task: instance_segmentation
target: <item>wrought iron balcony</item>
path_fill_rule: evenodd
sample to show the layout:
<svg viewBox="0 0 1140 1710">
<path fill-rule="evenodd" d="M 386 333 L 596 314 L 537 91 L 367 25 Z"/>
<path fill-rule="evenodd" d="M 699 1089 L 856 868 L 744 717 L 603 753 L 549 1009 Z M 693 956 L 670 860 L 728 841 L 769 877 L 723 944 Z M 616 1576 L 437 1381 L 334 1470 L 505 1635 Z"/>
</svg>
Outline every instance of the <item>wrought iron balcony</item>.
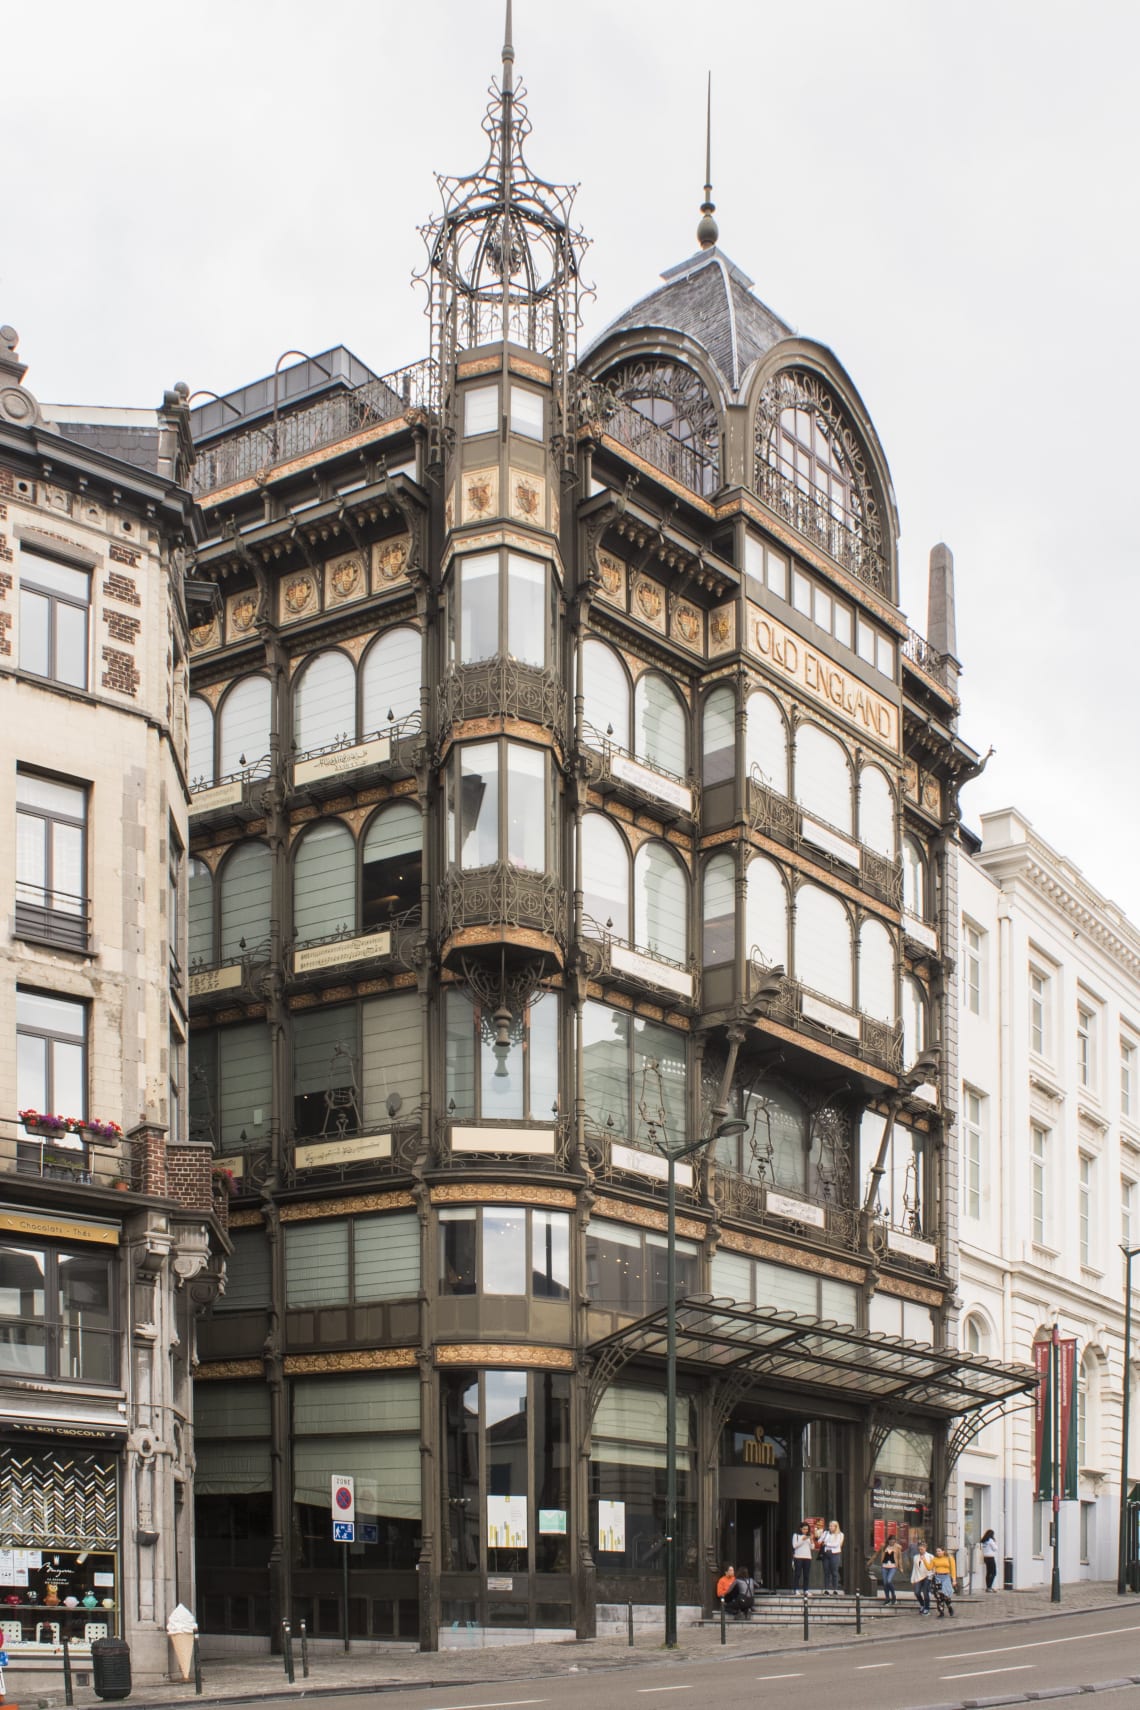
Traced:
<svg viewBox="0 0 1140 1710">
<path fill-rule="evenodd" d="M 550 1121 L 469 1121 L 453 1115 L 436 1121 L 431 1163 L 440 1170 L 515 1169 L 521 1168 L 566 1170 L 570 1160 L 570 1123 L 567 1117 L 553 1116 Z"/>
<path fill-rule="evenodd" d="M 832 997 L 809 988 L 793 978 L 784 977 L 777 996 L 770 998 L 764 1013 L 772 1020 L 781 1023 L 810 1038 L 856 1055 L 894 1074 L 900 1073 L 902 1066 L 902 1024 L 884 1022 Z M 748 964 L 750 993 L 771 985 L 771 970 L 755 955 Z"/>
<path fill-rule="evenodd" d="M 588 782 L 602 795 L 610 794 L 634 806 L 644 807 L 646 797 L 650 798 L 654 810 L 662 819 L 697 818 L 699 791 L 693 779 L 685 780 L 650 761 L 639 758 L 590 725 L 585 723 L 583 731 L 582 761 Z"/>
<path fill-rule="evenodd" d="M 603 984 L 638 993 L 648 985 L 686 1005 L 697 1005 L 700 993 L 700 975 L 694 964 L 686 965 L 661 955 L 655 950 L 641 947 L 612 933 L 590 916 L 584 916 L 581 946 L 589 978 Z"/>
<path fill-rule="evenodd" d="M 909 1217 L 904 1227 L 893 1223 L 880 1215 L 873 1220 L 870 1231 L 870 1245 L 880 1263 L 929 1276 L 938 1276 L 942 1268 L 938 1243 L 923 1233 L 921 1220 L 916 1214 Z"/>
<path fill-rule="evenodd" d="M 955 693 L 951 670 L 951 655 L 934 649 L 928 641 L 913 629 L 908 629 L 902 648 L 904 657 L 949 692 Z"/>
<path fill-rule="evenodd" d="M 254 763 L 220 778 L 191 780 L 189 815 L 193 831 L 236 824 L 247 824 L 261 816 L 263 810 L 258 786 L 268 779 L 270 772 L 270 757 L 266 755 Z"/>
<path fill-rule="evenodd" d="M 91 912 L 89 899 L 17 880 L 15 903 L 15 937 L 53 948 L 88 953 L 90 949 Z"/>
<path fill-rule="evenodd" d="M 260 1000 L 263 995 L 262 987 L 269 967 L 271 952 L 270 940 L 265 939 L 255 946 L 242 946 L 239 954 L 211 963 L 196 960 L 190 965 L 187 995 L 196 1011 L 224 1007 L 229 1004 Z"/>
<path fill-rule="evenodd" d="M 553 732 L 560 742 L 564 742 L 566 691 L 556 673 L 517 661 L 508 656 L 499 655 L 485 661 L 453 667 L 444 678 L 439 688 L 440 732 L 441 738 L 457 724 L 467 720 L 504 717 L 534 723 Z"/>
<path fill-rule="evenodd" d="M 585 1135 L 585 1159 L 597 1181 L 637 1188 L 640 1192 L 664 1197 L 667 1192 L 668 1167 L 666 1158 L 660 1149 L 650 1145 L 644 1131 L 629 1139 L 609 1129 L 588 1122 Z M 677 1200 L 695 1205 L 703 1203 L 708 1165 L 704 1154 L 699 1153 L 674 1165 Z"/>
<path fill-rule="evenodd" d="M 307 1187 L 373 1175 L 409 1174 L 423 1151 L 423 1143 L 418 1120 L 413 1112 L 407 1120 L 382 1125 L 367 1123 L 360 1127 L 351 1126 L 331 1134 L 296 1140 L 290 1149 L 284 1173 L 290 1184 L 302 1179 Z"/>
<path fill-rule="evenodd" d="M 861 886 L 894 908 L 902 908 L 902 863 L 893 860 L 805 810 L 764 783 L 757 766 L 753 766 L 749 780 L 750 828 L 790 847 L 803 851 L 840 876 L 857 877 Z"/>
<path fill-rule="evenodd" d="M 812 491 L 805 491 L 769 464 L 757 461 L 755 475 L 759 494 L 769 507 L 791 525 L 804 538 L 823 549 L 832 559 L 868 586 L 890 597 L 889 575 L 886 560 L 861 529 L 852 527 L 835 516 L 829 504 Z"/>
<path fill-rule="evenodd" d="M 426 359 L 349 390 L 331 393 L 310 406 L 222 439 L 199 450 L 192 476 L 192 489 L 197 497 L 219 490 L 321 448 L 330 447 L 361 432 L 417 410 L 433 411 L 439 402 L 435 362 Z"/>
<path fill-rule="evenodd" d="M 664 475 L 694 493 L 707 498 L 721 486 L 718 452 L 678 438 L 651 420 L 633 405 L 607 396 L 601 406 L 600 424 L 603 432 Z"/>
<path fill-rule="evenodd" d="M 341 794 L 348 788 L 362 788 L 378 778 L 401 779 L 413 776 L 421 726 L 421 714 L 418 710 L 358 740 L 346 734 L 321 747 L 293 755 L 292 774 L 292 791 L 318 800 Z"/>
<path fill-rule="evenodd" d="M 290 960 L 290 977 L 294 984 L 316 985 L 339 980 L 347 969 L 366 963 L 383 966 L 398 962 L 409 968 L 414 966 L 414 949 L 420 937 L 421 910 L 418 905 L 392 919 L 360 931 L 347 925 L 337 932 L 295 943 Z"/>
<path fill-rule="evenodd" d="M 566 891 L 551 874 L 528 871 L 502 861 L 493 865 L 469 870 L 453 868 L 447 873 L 440 888 L 441 926 L 444 941 L 466 928 L 482 926 L 537 932 L 563 945 L 565 938 Z"/>
<path fill-rule="evenodd" d="M 785 1188 L 764 1179 L 762 1175 L 746 1175 L 718 1164 L 713 1175 L 712 1190 L 714 1202 L 724 1216 L 762 1225 L 784 1234 L 791 1234 L 847 1252 L 858 1252 L 863 1248 L 865 1220 L 861 1208 L 832 1199 L 812 1197 L 797 1189 Z"/>
</svg>

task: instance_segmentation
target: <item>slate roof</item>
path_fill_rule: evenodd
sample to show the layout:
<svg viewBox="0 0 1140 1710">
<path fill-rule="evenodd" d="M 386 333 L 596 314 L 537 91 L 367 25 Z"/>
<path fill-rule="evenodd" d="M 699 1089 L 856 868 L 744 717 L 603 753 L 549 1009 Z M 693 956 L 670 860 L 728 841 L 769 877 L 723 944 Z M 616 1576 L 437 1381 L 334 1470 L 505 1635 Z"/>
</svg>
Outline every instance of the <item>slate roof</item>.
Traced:
<svg viewBox="0 0 1140 1710">
<path fill-rule="evenodd" d="M 751 292 L 752 281 L 718 248 L 700 252 L 661 275 L 665 283 L 622 313 L 591 345 L 585 357 L 605 339 L 622 330 L 656 327 L 683 332 L 703 347 L 734 393 L 750 364 L 793 331 Z"/>
<path fill-rule="evenodd" d="M 109 456 L 155 473 L 158 463 L 159 430 L 157 426 L 152 427 L 117 425 L 103 423 L 53 422 L 51 427 L 62 436 Z"/>
</svg>

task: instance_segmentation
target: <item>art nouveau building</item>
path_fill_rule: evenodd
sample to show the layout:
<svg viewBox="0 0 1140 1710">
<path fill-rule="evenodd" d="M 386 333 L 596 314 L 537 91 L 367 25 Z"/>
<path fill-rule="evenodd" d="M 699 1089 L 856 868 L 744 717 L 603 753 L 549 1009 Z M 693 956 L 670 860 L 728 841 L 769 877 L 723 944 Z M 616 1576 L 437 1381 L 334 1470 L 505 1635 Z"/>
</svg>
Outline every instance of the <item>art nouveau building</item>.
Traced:
<svg viewBox="0 0 1140 1710">
<path fill-rule="evenodd" d="M 961 966 L 960 1253 L 961 1337 L 963 1348 L 1025 1361 L 1058 1322 L 1063 1337 L 1076 1337 L 1078 1385 L 1078 1500 L 1061 1505 L 1061 1567 L 1064 1580 L 1117 1577 L 1124 1355 L 1124 1263 L 1119 1244 L 1139 1246 L 1140 1116 L 1136 1076 L 1140 1041 L 1140 936 L 1132 923 L 1012 808 L 981 816 L 982 841 L 961 864 Z M 1020 1408 L 984 1428 L 960 1459 L 964 1546 L 992 1526 L 1018 1586 L 1049 1581 L 1052 1565 L 1049 1504 L 1034 1501 L 1034 1412 Z M 1128 1488 L 1140 1472 L 1133 1430 Z M 1137 1421 L 1135 1369 L 1130 1419 Z"/>
<path fill-rule="evenodd" d="M 25 1670 L 42 1666 L 58 1679 L 61 1637 L 70 1636 L 80 1668 L 92 1637 L 126 1636 L 141 1675 L 166 1669 L 165 1621 L 178 1599 L 193 1599 L 191 1389 L 195 1317 L 216 1288 L 225 1239 L 212 1207 L 210 1151 L 186 1138 L 187 957 L 183 906 L 188 829 L 185 760 L 188 636 L 181 578 L 193 507 L 184 483 L 191 448 L 183 398 L 172 392 L 160 412 L 47 412 L 25 387 L 13 329 L 0 329 L 0 871 L 0 1629 L 17 1693 Z"/>
<path fill-rule="evenodd" d="M 831 351 L 789 332 L 719 248 L 707 191 L 698 251 L 577 357 L 579 238 L 566 193 L 530 177 L 509 45 L 486 124 L 492 151 L 482 174 L 443 181 L 444 210 L 429 231 L 430 357 L 379 377 L 344 350 L 325 352 L 194 411 L 204 535 L 194 578 L 221 591 L 217 614 L 192 629 L 190 870 L 191 1120 L 237 1181 L 228 1286 L 202 1336 L 196 1459 L 200 1616 L 207 1631 L 266 1636 L 291 1611 L 320 1636 L 341 1631 L 342 1546 L 330 1538 L 329 1475 L 354 1475 L 359 1528 L 349 1553 L 349 1630 L 442 1643 L 454 1627 L 589 1632 L 607 1603 L 661 1604 L 665 1474 L 663 1146 L 710 1141 L 679 1173 L 681 1603 L 707 1601 L 718 1554 L 752 1562 L 770 1586 L 789 1579 L 787 1538 L 802 1513 L 839 1518 L 850 1538 L 848 1586 L 860 1586 L 879 1531 L 942 1515 L 957 1416 L 1021 1386 L 1025 1372 L 953 1352 L 955 1026 L 956 794 L 976 758 L 958 736 L 950 555 L 934 554 L 930 642 L 913 634 L 897 605 L 896 512 L 886 462 L 857 390 Z"/>
</svg>

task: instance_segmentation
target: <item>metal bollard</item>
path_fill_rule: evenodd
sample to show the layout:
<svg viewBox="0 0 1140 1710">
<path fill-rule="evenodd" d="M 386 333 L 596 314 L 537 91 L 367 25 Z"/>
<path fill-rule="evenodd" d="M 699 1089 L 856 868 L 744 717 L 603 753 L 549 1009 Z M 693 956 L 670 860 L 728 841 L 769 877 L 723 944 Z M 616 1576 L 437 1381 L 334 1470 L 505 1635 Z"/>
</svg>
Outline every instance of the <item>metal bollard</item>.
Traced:
<svg viewBox="0 0 1140 1710">
<path fill-rule="evenodd" d="M 61 1635 L 65 1704 L 70 1707 L 74 1705 L 74 1699 L 69 1640 L 67 1633 L 63 1631 Z"/>
<path fill-rule="evenodd" d="M 627 1642 L 629 1647 L 633 1647 L 634 1643 L 634 1607 L 631 1599 L 627 1605 Z"/>
<path fill-rule="evenodd" d="M 202 1678 L 200 1649 L 198 1636 L 195 1632 L 193 1643 L 192 1660 L 195 1694 L 200 1696 L 203 1688 Z"/>
<path fill-rule="evenodd" d="M 303 1677 L 307 1679 L 309 1675 L 308 1639 L 306 1623 L 303 1619 L 300 1623 L 300 1639 Z"/>
<path fill-rule="evenodd" d="M 283 1619 L 282 1624 L 283 1650 L 283 1661 L 285 1674 L 289 1683 L 293 1684 L 295 1679 L 292 1649 L 291 1624 Z"/>
<path fill-rule="evenodd" d="M 803 1637 L 806 1643 L 809 1639 L 810 1635 L 809 1620 L 809 1604 L 806 1592 L 803 1597 Z"/>
<path fill-rule="evenodd" d="M 855 1626 L 857 1635 L 861 1634 L 862 1630 L 862 1607 L 861 1594 L 857 1591 L 855 1597 Z"/>
<path fill-rule="evenodd" d="M 726 1645 L 726 1610 L 723 1598 L 720 1602 L 720 1641 L 721 1645 Z"/>
</svg>

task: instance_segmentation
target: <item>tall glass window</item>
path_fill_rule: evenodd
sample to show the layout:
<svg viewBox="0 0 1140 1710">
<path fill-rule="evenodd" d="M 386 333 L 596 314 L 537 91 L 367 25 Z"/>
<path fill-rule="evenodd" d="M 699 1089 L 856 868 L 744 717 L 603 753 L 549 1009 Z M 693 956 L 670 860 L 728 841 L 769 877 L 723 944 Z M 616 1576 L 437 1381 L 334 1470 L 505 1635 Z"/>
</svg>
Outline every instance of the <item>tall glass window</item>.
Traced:
<svg viewBox="0 0 1140 1710">
<path fill-rule="evenodd" d="M 702 961 L 705 967 L 726 965 L 732 963 L 735 946 L 735 861 L 730 853 L 722 852 L 713 856 L 704 867 Z"/>
<path fill-rule="evenodd" d="M 711 691 L 704 701 L 702 717 L 702 779 L 705 787 L 733 779 L 735 770 L 735 728 L 736 706 L 735 694 L 729 685 L 721 685 Z"/>
<path fill-rule="evenodd" d="M 38 776 L 21 770 L 16 779 L 16 932 L 21 936 L 32 937 L 67 948 L 86 948 L 87 939 L 86 907 L 87 877 L 86 846 L 87 792 L 84 787 Z"/>
<path fill-rule="evenodd" d="M 90 573 L 69 567 L 30 551 L 25 545 L 21 553 L 19 605 L 20 623 L 20 667 L 26 672 L 85 690 L 88 678 L 88 618 L 90 599 Z"/>
<path fill-rule="evenodd" d="M 750 958 L 756 956 L 768 966 L 788 966 L 788 920 L 787 893 L 781 872 L 777 864 L 762 856 L 754 855 L 746 870 L 745 954 Z"/>
<path fill-rule="evenodd" d="M 622 749 L 630 749 L 630 686 L 626 670 L 616 652 L 604 643 L 590 639 L 583 644 L 584 716 L 595 740 L 606 739 Z"/>
<path fill-rule="evenodd" d="M 637 946 L 661 957 L 683 965 L 688 962 L 688 910 L 689 886 L 687 870 L 680 858 L 664 843 L 652 840 L 641 847 L 634 860 L 634 899 L 635 939 Z"/>
<path fill-rule="evenodd" d="M 757 776 L 759 781 L 782 796 L 788 796 L 788 751 L 787 728 L 779 705 L 772 696 L 762 691 L 756 691 L 749 695 L 747 705 L 746 764 L 749 776 Z"/>
<path fill-rule="evenodd" d="M 637 756 L 675 776 L 682 777 L 687 774 L 687 712 L 684 701 L 667 679 L 655 672 L 646 672 L 637 681 L 634 694 L 635 740 Z"/>
<path fill-rule="evenodd" d="M 266 952 L 270 934 L 272 875 L 272 855 L 267 845 L 259 841 L 251 841 L 239 845 L 221 866 L 219 878 L 220 958 L 226 962 L 238 960 L 244 953 Z"/>
<path fill-rule="evenodd" d="M 221 704 L 218 736 L 219 776 L 226 777 L 255 765 L 268 755 L 270 742 L 271 708 L 272 693 L 269 679 L 263 676 L 253 676 L 241 679 L 227 693 Z"/>
<path fill-rule="evenodd" d="M 803 984 L 848 1006 L 852 1001 L 852 957 L 851 924 L 847 910 L 838 898 L 814 885 L 801 886 L 796 898 L 795 975 Z"/>
<path fill-rule="evenodd" d="M 546 1299 L 570 1299 L 569 1216 L 566 1212 L 490 1206 L 486 1207 L 441 1207 L 439 1213 L 439 1290 L 442 1296 L 485 1294 L 520 1296 L 527 1294 Z"/>
<path fill-rule="evenodd" d="M 423 824 L 419 810 L 411 803 L 397 803 L 380 811 L 370 824 L 364 838 L 362 853 L 361 896 L 361 924 L 365 930 L 388 923 L 419 908 L 421 900 Z"/>
<path fill-rule="evenodd" d="M 215 725 L 213 708 L 202 696 L 192 695 L 189 700 L 189 780 L 191 788 L 205 787 L 213 783 L 215 773 L 214 758 Z"/>
<path fill-rule="evenodd" d="M 361 705 L 360 734 L 365 737 L 407 719 L 417 728 L 421 712 L 422 639 L 418 631 L 407 626 L 400 626 L 381 635 L 365 655 L 361 669 Z"/>
<path fill-rule="evenodd" d="M 214 960 L 213 892 L 213 877 L 208 865 L 197 858 L 191 858 L 188 864 L 188 952 L 190 968 L 210 966 Z"/>
<path fill-rule="evenodd" d="M 495 1028 L 490 1016 L 462 990 L 452 988 L 447 991 L 445 1007 L 447 1040 L 446 1087 L 448 1114 L 456 1120 L 553 1122 L 558 1102 L 558 998 L 550 992 L 529 1004 L 521 1017 L 512 1018 L 509 1047 L 505 1052 L 495 1049 Z"/>
<path fill-rule="evenodd" d="M 890 785 L 885 775 L 878 767 L 866 766 L 860 772 L 859 837 L 863 845 L 892 860 L 895 853 L 894 804 Z"/>
<path fill-rule="evenodd" d="M 796 738 L 796 799 L 805 810 L 847 834 L 852 830 L 851 776 L 846 753 L 841 743 L 816 725 L 806 724 L 799 729 Z"/>
<path fill-rule="evenodd" d="M 631 862 L 629 848 L 622 834 L 608 817 L 596 813 L 587 813 L 582 821 L 582 864 L 581 883 L 584 911 L 596 933 L 609 932 L 621 939 L 630 939 L 630 884 Z"/>
<path fill-rule="evenodd" d="M 340 820 L 330 819 L 311 826 L 299 839 L 294 860 L 294 930 L 298 942 L 302 943 L 354 931 L 356 918 L 355 884 L 356 844 L 349 827 Z"/>
<path fill-rule="evenodd" d="M 868 1015 L 883 1022 L 892 1023 L 895 1018 L 895 965 L 894 946 L 889 931 L 879 920 L 865 919 L 860 930 L 859 985 L 859 1008 Z"/>
<path fill-rule="evenodd" d="M 352 659 L 338 650 L 331 650 L 316 655 L 306 663 L 296 682 L 293 713 L 293 744 L 296 752 L 302 754 L 354 739 L 356 732 L 356 677 Z"/>
<path fill-rule="evenodd" d="M 455 593 L 459 608 L 458 639 L 458 663 L 469 664 L 505 655 L 541 669 L 546 663 L 549 625 L 549 563 L 512 553 L 495 552 L 465 556 L 458 561 L 455 572 Z"/>
<path fill-rule="evenodd" d="M 553 805 L 548 789 L 548 761 L 545 751 L 514 743 L 489 742 L 460 745 L 453 759 L 448 807 L 450 859 L 467 870 L 493 865 L 502 860 L 526 870 L 544 872 L 547 867 L 547 829 Z"/>
<path fill-rule="evenodd" d="M 17 1108 L 81 1118 L 87 1115 L 86 1063 L 87 1011 L 84 1003 L 18 987 L 16 997 Z"/>
<path fill-rule="evenodd" d="M 660 1137 L 660 1108 L 664 1110 L 664 1128 L 672 1143 L 687 1132 L 687 1036 L 680 1031 L 589 1000 L 583 1010 L 585 1092 L 587 1119 L 595 1131 L 648 1142 L 647 1122 L 653 1121 Z"/>
</svg>

